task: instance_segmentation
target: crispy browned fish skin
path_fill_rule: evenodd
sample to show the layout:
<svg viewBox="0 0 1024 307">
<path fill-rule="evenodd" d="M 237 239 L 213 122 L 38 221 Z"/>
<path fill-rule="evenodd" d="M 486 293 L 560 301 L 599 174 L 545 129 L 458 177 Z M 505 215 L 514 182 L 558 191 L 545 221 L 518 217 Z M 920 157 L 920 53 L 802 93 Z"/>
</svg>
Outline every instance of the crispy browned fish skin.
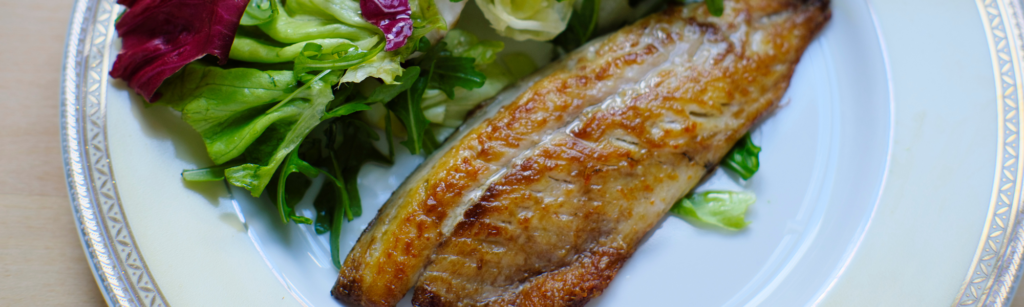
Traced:
<svg viewBox="0 0 1024 307">
<path fill-rule="evenodd" d="M 545 77 L 501 94 L 482 112 L 466 123 L 464 130 L 451 137 L 454 141 L 447 144 L 420 166 L 387 202 L 361 236 L 343 264 L 331 295 L 344 302 L 362 306 L 393 306 L 412 287 L 433 251 L 462 217 L 463 211 L 475 202 L 486 187 L 487 179 L 508 168 L 513 158 L 539 143 L 547 135 L 577 118 L 584 108 L 597 104 L 618 91 L 622 84 L 632 84 L 654 65 L 662 63 L 669 58 L 669 54 L 658 54 L 656 48 L 646 48 L 637 52 L 624 45 L 607 44 L 599 53 L 602 57 L 597 60 L 582 59 L 578 54 L 549 67 L 537 75 Z M 571 67 L 569 62 L 590 63 Z"/>
<path fill-rule="evenodd" d="M 627 87 L 597 107 L 585 111 L 574 121 L 516 159 L 512 168 L 490 184 L 481 198 L 464 212 L 464 218 L 436 250 L 415 291 L 415 306 L 580 306 L 602 292 L 645 234 L 659 221 L 679 196 L 687 192 L 714 166 L 759 117 L 775 105 L 787 89 L 792 72 L 804 49 L 830 17 L 827 1 L 753 0 L 726 2 L 728 12 L 721 18 L 710 18 L 703 6 L 676 7 L 627 27 L 594 48 L 599 59 L 604 48 L 631 46 L 625 53 L 638 60 L 661 54 L 673 54 L 666 66 L 657 68 L 634 87 Z M 592 85 L 581 81 L 577 86 L 585 88 Z M 582 60 L 577 66 L 591 66 Z"/>
<path fill-rule="evenodd" d="M 381 210 L 346 259 L 332 294 L 344 302 L 366 306 L 393 306 L 413 284 L 437 246 L 459 223 L 457 232 L 438 253 L 417 294 L 417 303 L 425 305 L 542 303 L 553 306 L 584 302 L 601 291 L 633 250 L 637 242 L 677 196 L 689 189 L 765 109 L 774 104 L 785 90 L 792 69 L 808 41 L 829 16 L 826 1 L 755 0 L 726 3 L 730 11 L 720 19 L 708 19 L 702 8 L 672 9 L 623 30 L 585 52 L 577 52 L 547 70 L 541 79 L 499 96 L 484 114 L 471 120 L 459 134 L 411 176 Z M 771 35 L 759 37 L 759 53 L 740 48 L 748 39 L 733 43 L 728 35 L 745 26 Z M 617 95 L 624 104 L 593 109 L 580 118 L 582 110 Z M 650 203 L 643 211 L 614 207 L 643 199 Z M 493 242 L 520 249 L 512 253 L 496 253 Z M 650 75 L 661 65 L 681 57 L 695 59 L 669 65 Z M 576 204 L 558 194 L 590 200 Z M 642 78 L 648 79 L 646 88 L 633 85 Z M 569 132 L 563 127 L 576 120 Z M 521 207 L 533 214 L 521 215 Z"/>
</svg>

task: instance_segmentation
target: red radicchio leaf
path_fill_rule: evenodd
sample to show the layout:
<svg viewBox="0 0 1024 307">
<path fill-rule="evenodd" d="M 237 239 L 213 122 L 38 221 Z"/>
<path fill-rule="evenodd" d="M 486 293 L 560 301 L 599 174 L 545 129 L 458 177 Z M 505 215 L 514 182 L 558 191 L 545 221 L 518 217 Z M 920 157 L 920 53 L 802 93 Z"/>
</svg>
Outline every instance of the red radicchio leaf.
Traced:
<svg viewBox="0 0 1024 307">
<path fill-rule="evenodd" d="M 367 21 L 376 26 L 385 34 L 386 42 L 385 51 L 393 51 L 405 45 L 408 38 L 412 35 L 413 23 L 410 17 L 411 9 L 408 0 L 360 0 L 360 7 L 362 15 Z"/>
<path fill-rule="evenodd" d="M 149 101 L 155 101 L 154 93 L 163 81 L 187 64 L 208 54 L 217 56 L 221 65 L 225 64 L 240 20 L 248 3 L 248 0 L 119 0 L 118 3 L 126 6 L 128 10 L 116 25 L 116 29 L 122 40 L 122 48 L 110 72 L 111 77 L 124 79 L 130 87 Z"/>
</svg>

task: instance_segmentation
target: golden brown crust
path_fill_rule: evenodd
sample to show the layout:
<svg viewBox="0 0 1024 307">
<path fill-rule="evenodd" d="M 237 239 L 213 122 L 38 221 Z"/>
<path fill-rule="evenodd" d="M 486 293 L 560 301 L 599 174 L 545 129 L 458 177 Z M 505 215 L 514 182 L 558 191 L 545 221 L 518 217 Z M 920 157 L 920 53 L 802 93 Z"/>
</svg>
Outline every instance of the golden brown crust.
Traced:
<svg viewBox="0 0 1024 307">
<path fill-rule="evenodd" d="M 476 305 L 579 306 L 600 293 L 635 249 L 638 241 L 667 210 L 672 201 L 696 184 L 758 117 L 782 96 L 801 52 L 828 17 L 827 0 L 749 0 L 728 2 L 726 16 L 711 19 L 702 6 L 678 7 L 645 19 L 569 56 L 522 92 L 490 107 L 493 117 L 469 126 L 438 154 L 429 158 L 388 201 L 345 260 L 332 294 L 341 301 L 359 306 L 394 306 L 420 277 L 414 301 L 418 306 L 469 306 Z M 429 259 L 431 267 L 420 276 Z M 760 35 L 753 40 L 748 32 Z"/>
<path fill-rule="evenodd" d="M 437 248 L 415 291 L 414 302 L 417 306 L 575 306 L 584 304 L 603 290 L 646 233 L 656 224 L 676 199 L 694 186 L 765 111 L 773 107 L 784 94 L 794 68 L 807 44 L 830 16 L 824 1 L 759 1 L 727 2 L 730 11 L 720 19 L 707 16 L 702 7 L 674 8 L 625 28 L 594 49 L 595 54 L 617 45 L 640 57 L 667 53 L 676 55 L 666 66 L 653 70 L 635 86 L 625 88 L 600 105 L 582 112 L 574 121 L 516 159 L 512 168 L 491 183 L 476 203 L 469 207 L 450 235 Z M 629 44 L 653 39 L 661 40 L 649 45 Z"/>
<path fill-rule="evenodd" d="M 597 60 L 584 59 L 578 54 L 563 61 L 562 67 L 532 85 L 491 118 L 469 130 L 462 138 L 458 139 L 432 163 L 428 161 L 421 167 L 429 169 L 421 174 L 414 174 L 380 211 L 372 224 L 365 230 L 343 265 L 332 293 L 340 301 L 363 306 L 393 306 L 413 284 L 435 247 L 445 236 L 443 227 L 446 223 L 455 224 L 475 190 L 479 189 L 487 178 L 503 170 L 514 157 L 538 143 L 543 136 L 572 120 L 585 108 L 598 103 L 624 84 L 635 80 L 621 77 L 633 70 L 644 70 L 646 65 L 661 64 L 668 55 L 658 54 L 656 49 L 646 48 L 637 53 L 632 49 L 641 44 L 640 35 L 634 32 L 632 37 L 601 45 L 592 56 Z"/>
</svg>

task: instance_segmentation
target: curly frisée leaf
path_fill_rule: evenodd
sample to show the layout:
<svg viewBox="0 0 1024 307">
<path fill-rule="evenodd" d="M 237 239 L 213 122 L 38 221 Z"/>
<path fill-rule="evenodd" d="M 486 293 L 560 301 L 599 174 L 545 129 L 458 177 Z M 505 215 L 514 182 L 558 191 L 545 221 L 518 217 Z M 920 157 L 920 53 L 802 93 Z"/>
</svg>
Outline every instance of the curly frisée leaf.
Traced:
<svg viewBox="0 0 1024 307">
<path fill-rule="evenodd" d="M 675 214 L 697 220 L 705 223 L 722 227 L 732 230 L 739 230 L 750 224 L 744 219 L 749 206 L 756 202 L 756 198 L 753 193 L 728 191 L 708 191 L 701 193 L 693 194 L 677 202 L 669 211 Z"/>
<path fill-rule="evenodd" d="M 118 55 L 110 72 L 111 77 L 124 79 L 129 86 L 148 101 L 153 101 L 160 97 L 154 95 L 158 87 L 169 77 L 189 63 L 208 54 L 216 56 L 220 59 L 220 64 L 225 64 L 237 29 L 248 2 L 238 0 L 121 0 L 117 3 L 127 6 L 128 10 L 117 22 L 116 29 L 122 41 L 122 50 Z"/>
</svg>

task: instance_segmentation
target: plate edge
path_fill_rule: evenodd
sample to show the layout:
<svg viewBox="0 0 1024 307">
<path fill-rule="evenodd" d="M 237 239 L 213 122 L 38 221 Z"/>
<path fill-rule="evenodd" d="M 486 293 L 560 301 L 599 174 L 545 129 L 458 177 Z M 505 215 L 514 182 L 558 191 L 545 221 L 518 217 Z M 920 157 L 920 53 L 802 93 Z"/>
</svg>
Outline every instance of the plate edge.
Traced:
<svg viewBox="0 0 1024 307">
<path fill-rule="evenodd" d="M 109 306 L 168 306 L 164 296 L 152 277 L 137 247 L 121 206 L 108 154 L 105 128 L 107 71 L 111 41 L 114 36 L 113 26 L 121 7 L 112 0 L 76 0 L 67 32 L 61 81 L 60 116 L 61 146 L 70 203 L 83 248 L 99 288 Z"/>
<path fill-rule="evenodd" d="M 1020 0 L 976 0 L 983 26 L 986 34 L 993 66 L 995 83 L 998 133 L 996 164 L 991 198 L 984 228 L 974 257 L 962 284 L 953 302 L 952 306 L 1010 306 L 1021 271 L 1020 263 L 1024 254 L 1024 225 L 1019 217 L 1022 180 L 1020 131 L 1024 128 L 1020 119 L 1021 106 L 1024 101 L 1022 94 L 1021 58 L 1024 53 L 1021 26 L 1022 17 Z"/>
</svg>

